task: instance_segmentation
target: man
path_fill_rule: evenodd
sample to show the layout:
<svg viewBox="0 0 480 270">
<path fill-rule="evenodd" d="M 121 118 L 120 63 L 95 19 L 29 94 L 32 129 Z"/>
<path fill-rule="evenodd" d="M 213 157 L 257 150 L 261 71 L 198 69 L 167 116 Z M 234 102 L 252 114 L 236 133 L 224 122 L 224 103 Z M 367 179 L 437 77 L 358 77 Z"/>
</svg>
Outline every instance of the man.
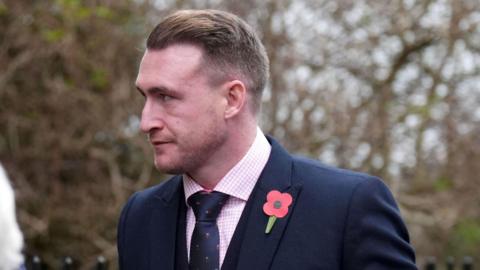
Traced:
<svg viewBox="0 0 480 270">
<path fill-rule="evenodd" d="M 14 194 L 6 174 L 2 166 L 0 164 L 0 270 L 14 270 L 22 268 L 23 258 L 22 251 L 23 241 L 23 237 L 16 220 Z"/>
<path fill-rule="evenodd" d="M 176 175 L 164 183 L 136 193 L 128 201 L 121 214 L 118 230 L 119 269 L 349 269 L 416 269 L 413 249 L 409 243 L 407 231 L 391 194 L 381 181 L 371 176 L 329 167 L 312 160 L 291 156 L 271 137 L 266 138 L 257 125 L 257 115 L 260 110 L 261 94 L 268 78 L 268 60 L 264 47 L 252 29 L 235 15 L 215 10 L 186 10 L 173 13 L 157 25 L 148 38 L 146 50 L 141 62 L 136 83 L 137 89 L 145 98 L 140 129 L 147 134 L 154 151 L 155 165 L 160 171 Z"/>
</svg>

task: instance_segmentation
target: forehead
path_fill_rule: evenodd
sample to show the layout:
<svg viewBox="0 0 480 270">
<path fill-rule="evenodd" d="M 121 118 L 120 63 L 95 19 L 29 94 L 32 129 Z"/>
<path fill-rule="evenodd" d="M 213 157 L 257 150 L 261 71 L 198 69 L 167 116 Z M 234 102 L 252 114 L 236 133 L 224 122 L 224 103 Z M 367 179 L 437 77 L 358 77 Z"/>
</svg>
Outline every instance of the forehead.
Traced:
<svg viewBox="0 0 480 270">
<path fill-rule="evenodd" d="M 203 51 L 197 46 L 185 44 L 175 44 L 159 50 L 151 49 L 147 49 L 144 54 L 140 64 L 136 83 L 140 88 L 149 87 L 153 84 L 163 81 L 173 83 L 189 80 L 199 76 L 203 57 Z"/>
</svg>

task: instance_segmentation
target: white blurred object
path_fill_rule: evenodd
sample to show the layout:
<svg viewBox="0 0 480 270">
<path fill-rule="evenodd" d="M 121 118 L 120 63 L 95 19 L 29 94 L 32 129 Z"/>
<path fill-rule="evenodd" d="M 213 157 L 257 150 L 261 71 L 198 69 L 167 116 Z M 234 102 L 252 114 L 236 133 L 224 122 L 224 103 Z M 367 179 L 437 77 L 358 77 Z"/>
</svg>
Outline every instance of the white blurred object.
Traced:
<svg viewBox="0 0 480 270">
<path fill-rule="evenodd" d="M 14 193 L 3 167 L 0 164 L 0 270 L 14 270 L 19 269 L 23 262 L 22 248 L 23 244 L 23 237 L 16 220 Z"/>
</svg>

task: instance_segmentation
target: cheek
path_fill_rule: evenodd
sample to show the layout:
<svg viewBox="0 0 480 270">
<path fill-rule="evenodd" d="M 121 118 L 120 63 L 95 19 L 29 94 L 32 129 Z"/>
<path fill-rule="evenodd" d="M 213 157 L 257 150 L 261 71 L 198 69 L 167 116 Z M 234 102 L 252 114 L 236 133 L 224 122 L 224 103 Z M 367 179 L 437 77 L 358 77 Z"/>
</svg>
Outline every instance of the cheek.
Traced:
<svg viewBox="0 0 480 270">
<path fill-rule="evenodd" d="M 181 107 L 177 107 L 174 112 L 170 110 L 168 122 L 169 130 L 185 133 L 184 135 L 190 135 L 208 132 L 209 133 L 211 129 L 217 128 L 223 119 L 223 112 L 221 104 L 219 104 L 220 100 L 213 98 L 208 99 L 204 99 L 198 100 L 189 104 L 185 103 Z"/>
<path fill-rule="evenodd" d="M 223 101 L 218 99 L 214 101 L 216 102 L 211 102 L 205 109 L 205 114 L 216 121 L 219 121 L 224 118 L 225 112 L 225 106 L 223 106 L 222 102 Z"/>
</svg>

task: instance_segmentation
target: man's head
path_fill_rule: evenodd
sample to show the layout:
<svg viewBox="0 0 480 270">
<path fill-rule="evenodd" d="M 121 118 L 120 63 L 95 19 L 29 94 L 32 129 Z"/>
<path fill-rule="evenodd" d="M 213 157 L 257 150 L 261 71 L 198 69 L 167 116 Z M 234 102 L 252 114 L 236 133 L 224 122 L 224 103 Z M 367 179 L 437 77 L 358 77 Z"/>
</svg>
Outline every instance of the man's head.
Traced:
<svg viewBox="0 0 480 270">
<path fill-rule="evenodd" d="M 203 51 L 203 62 L 208 76 L 213 84 L 228 80 L 237 79 L 243 82 L 251 99 L 249 106 L 255 113 L 259 111 L 262 93 L 269 76 L 269 61 L 264 47 L 253 29 L 240 18 L 230 13 L 216 10 L 184 10 L 176 12 L 162 20 L 154 29 L 149 36 L 147 42 L 147 49 L 154 50 L 163 49 L 173 44 L 184 43 L 199 46 Z"/>
<path fill-rule="evenodd" d="M 256 114 L 260 107 L 261 93 L 266 81 L 268 72 L 268 61 L 264 48 L 257 37 L 247 24 L 234 15 L 219 11 L 205 10 L 207 11 L 179 11 L 160 22 L 149 36 L 145 53 L 140 64 L 136 85 L 138 90 L 145 98 L 145 104 L 142 111 L 141 128 L 143 132 L 147 133 L 155 151 L 155 165 L 161 171 L 174 174 L 186 173 L 200 181 L 217 181 L 246 153 L 256 134 Z"/>
</svg>

